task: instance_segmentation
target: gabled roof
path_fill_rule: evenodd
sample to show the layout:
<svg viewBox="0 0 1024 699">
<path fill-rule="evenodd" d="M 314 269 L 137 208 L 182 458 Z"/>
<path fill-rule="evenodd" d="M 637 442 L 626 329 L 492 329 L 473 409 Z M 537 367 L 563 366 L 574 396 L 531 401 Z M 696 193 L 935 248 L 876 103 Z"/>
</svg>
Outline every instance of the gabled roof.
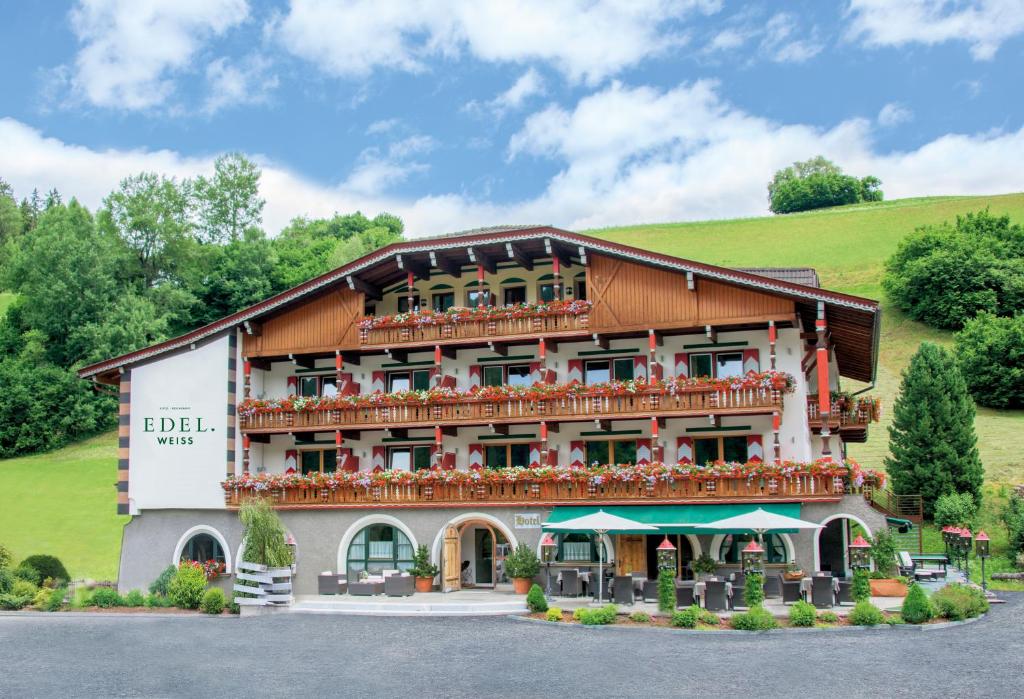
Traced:
<svg viewBox="0 0 1024 699">
<path fill-rule="evenodd" d="M 388 245 L 338 268 L 212 323 L 175 338 L 82 368 L 78 373 L 81 378 L 92 377 L 181 348 L 278 311 L 336 284 L 346 284 L 352 288 L 368 283 L 382 287 L 404 278 L 403 263 L 410 266 L 415 255 L 451 256 L 472 262 L 475 249 L 479 256 L 510 258 L 503 251 L 512 247 L 533 252 L 535 257 L 558 255 L 579 260 L 591 252 L 621 258 L 683 273 L 690 272 L 705 278 L 785 296 L 795 300 L 805 327 L 813 327 L 819 302 L 825 305 L 837 351 L 859 349 L 858 356 L 839 363 L 842 375 L 862 381 L 873 381 L 877 362 L 877 340 L 880 329 L 880 313 L 877 301 L 800 284 L 786 279 L 739 269 L 731 269 L 657 253 L 543 225 L 510 226 L 480 228 L 443 236 L 415 239 Z M 846 325 L 848 333 L 836 332 Z"/>
</svg>

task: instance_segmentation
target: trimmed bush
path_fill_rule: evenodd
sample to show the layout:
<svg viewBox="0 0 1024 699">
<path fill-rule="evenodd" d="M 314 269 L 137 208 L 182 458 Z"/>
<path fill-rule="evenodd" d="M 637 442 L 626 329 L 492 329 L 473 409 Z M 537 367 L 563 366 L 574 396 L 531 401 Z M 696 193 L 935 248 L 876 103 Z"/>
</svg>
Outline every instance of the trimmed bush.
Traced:
<svg viewBox="0 0 1024 699">
<path fill-rule="evenodd" d="M 848 618 L 852 624 L 860 626 L 873 626 L 885 623 L 885 618 L 880 609 L 867 601 L 860 601 L 855 605 Z"/>
<path fill-rule="evenodd" d="M 817 618 L 817 614 L 814 606 L 805 601 L 801 600 L 791 606 L 789 612 L 789 619 L 791 626 L 798 627 L 814 627 Z"/>
<path fill-rule="evenodd" d="M 128 594 L 124 596 L 124 606 L 129 607 L 144 607 L 145 599 L 141 591 L 137 590 L 131 590 Z"/>
<path fill-rule="evenodd" d="M 20 596 L 9 594 L 0 594 L 0 609 L 7 610 L 19 610 L 26 606 L 32 601 L 32 597 Z"/>
<path fill-rule="evenodd" d="M 952 583 L 933 593 L 931 600 L 938 616 L 951 620 L 961 620 L 978 616 L 988 611 L 990 605 L 984 594 L 979 588 Z"/>
<path fill-rule="evenodd" d="M 218 615 L 223 612 L 226 602 L 224 592 L 219 588 L 214 587 L 206 590 L 201 600 L 200 607 L 204 613 L 212 615 Z"/>
<path fill-rule="evenodd" d="M 563 620 L 563 616 L 562 609 L 557 607 L 551 607 L 547 609 L 546 616 L 546 621 L 556 622 L 560 622 Z"/>
<path fill-rule="evenodd" d="M 539 585 L 533 584 L 529 590 L 526 599 L 527 605 L 531 612 L 538 613 L 547 611 L 548 605 L 545 595 Z"/>
<path fill-rule="evenodd" d="M 835 624 L 839 622 L 839 617 L 835 612 L 825 611 L 818 615 L 818 621 L 829 624 Z"/>
<path fill-rule="evenodd" d="M 8 594 L 16 579 L 12 571 L 7 568 L 0 567 L 0 594 Z"/>
<path fill-rule="evenodd" d="M 36 584 L 41 584 L 47 578 L 52 578 L 56 580 L 70 581 L 70 576 L 65 567 L 57 557 L 49 555 L 33 555 L 24 559 L 21 563 L 22 566 L 28 566 L 35 569 L 39 573 L 40 577 Z"/>
<path fill-rule="evenodd" d="M 521 543 L 506 557 L 505 568 L 506 573 L 509 578 L 533 578 L 540 572 L 540 562 L 533 550 L 525 544 Z"/>
<path fill-rule="evenodd" d="M 149 594 L 166 596 L 168 594 L 170 583 L 177 571 L 177 567 L 173 565 L 168 565 L 160 574 L 149 586 Z"/>
<path fill-rule="evenodd" d="M 771 630 L 780 627 L 775 617 L 762 606 L 756 605 L 746 612 L 735 614 L 730 618 L 730 623 L 733 628 L 738 630 L 755 631 Z"/>
<path fill-rule="evenodd" d="M 674 575 L 672 569 L 661 569 L 658 574 L 657 584 L 658 602 L 659 611 L 669 613 L 676 609 L 676 596 Z"/>
<path fill-rule="evenodd" d="M 866 601 L 870 601 L 870 580 L 868 571 L 864 569 L 857 569 L 853 574 L 851 590 L 851 596 L 855 602 Z"/>
<path fill-rule="evenodd" d="M 696 627 L 701 615 L 702 609 L 696 605 L 692 605 L 685 609 L 674 612 L 671 617 L 670 624 L 675 627 L 686 628 L 692 629 Z"/>
<path fill-rule="evenodd" d="M 114 589 L 103 587 L 96 589 L 93 593 L 91 599 L 91 604 L 101 608 L 109 608 L 123 605 L 123 601 Z"/>
<path fill-rule="evenodd" d="M 42 583 L 43 578 L 39 572 L 34 568 L 23 563 L 13 570 L 12 572 L 15 578 L 28 581 L 38 586 Z"/>
<path fill-rule="evenodd" d="M 651 619 L 650 615 L 645 612 L 637 611 L 630 614 L 629 617 L 630 620 L 639 623 L 649 623 Z"/>
<path fill-rule="evenodd" d="M 170 584 L 168 596 L 175 606 L 185 609 L 195 609 L 199 607 L 207 586 L 206 576 L 202 566 L 190 561 L 185 561 L 180 564 L 177 571 Z"/>
<path fill-rule="evenodd" d="M 613 604 L 609 604 L 597 609 L 581 608 L 577 609 L 574 613 L 574 617 L 584 625 L 607 625 L 615 622 L 617 615 L 617 607 Z"/>
<path fill-rule="evenodd" d="M 230 614 L 234 614 L 236 615 L 240 614 L 240 605 L 232 599 L 228 604 L 228 610 Z"/>
<path fill-rule="evenodd" d="M 719 625 L 721 621 L 719 616 L 713 612 L 701 610 L 699 618 L 700 623 L 712 626 Z"/>
<path fill-rule="evenodd" d="M 746 575 L 744 594 L 744 600 L 748 608 L 752 608 L 761 605 L 764 600 L 764 579 L 762 575 L 754 573 Z"/>
<path fill-rule="evenodd" d="M 932 605 L 927 595 L 922 587 L 915 582 L 910 585 L 901 609 L 901 616 L 907 623 L 914 624 L 925 623 L 934 617 L 934 611 Z"/>
<path fill-rule="evenodd" d="M 58 611 L 62 608 L 64 601 L 68 591 L 66 587 L 58 587 L 49 591 L 49 597 L 44 607 L 45 611 L 53 612 Z"/>
</svg>

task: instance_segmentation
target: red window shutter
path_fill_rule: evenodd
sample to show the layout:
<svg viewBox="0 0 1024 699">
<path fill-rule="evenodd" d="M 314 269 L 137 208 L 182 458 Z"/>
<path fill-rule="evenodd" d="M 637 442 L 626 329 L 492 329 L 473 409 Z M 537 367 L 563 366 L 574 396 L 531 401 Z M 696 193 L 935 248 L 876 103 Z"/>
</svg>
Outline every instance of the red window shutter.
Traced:
<svg viewBox="0 0 1024 699">
<path fill-rule="evenodd" d="M 386 466 L 386 446 L 372 446 L 372 454 L 371 471 L 378 472 L 385 470 Z"/>
<path fill-rule="evenodd" d="M 470 389 L 477 388 L 482 385 L 482 370 L 481 365 L 470 365 L 469 370 L 469 385 Z"/>
<path fill-rule="evenodd" d="M 547 452 L 547 457 L 545 465 L 554 467 L 558 465 L 558 449 L 553 447 L 549 443 L 549 448 Z"/>
<path fill-rule="evenodd" d="M 570 467 L 580 468 L 586 466 L 586 449 L 584 441 L 570 441 Z"/>
<path fill-rule="evenodd" d="M 456 390 L 456 380 L 454 376 L 448 375 L 444 375 L 441 380 L 440 387 L 445 389 Z"/>
<path fill-rule="evenodd" d="M 358 457 L 354 456 L 351 448 L 343 448 L 340 450 L 341 454 L 341 458 L 337 468 L 342 471 L 353 473 L 357 472 L 359 469 Z"/>
<path fill-rule="evenodd" d="M 354 395 L 358 393 L 358 385 L 353 380 L 353 375 L 350 373 L 342 373 L 337 374 L 340 381 L 337 387 L 338 394 L 342 396 Z"/>
<path fill-rule="evenodd" d="M 384 371 L 373 371 L 371 374 L 371 393 L 381 392 L 382 393 L 386 391 L 386 375 Z"/>
<path fill-rule="evenodd" d="M 747 459 L 751 462 L 762 462 L 764 457 L 763 444 L 763 437 L 760 435 L 751 435 L 747 437 Z"/>
<path fill-rule="evenodd" d="M 469 468 L 473 470 L 478 470 L 483 468 L 483 448 L 481 444 L 469 444 Z"/>
<path fill-rule="evenodd" d="M 649 367 L 649 380 L 652 381 L 661 380 L 664 378 L 664 374 L 662 364 L 659 362 L 652 362 Z"/>
<path fill-rule="evenodd" d="M 542 366 L 540 362 L 530 362 L 529 367 L 531 384 L 541 383 L 543 381 L 542 374 Z"/>
<path fill-rule="evenodd" d="M 455 470 L 455 456 L 454 452 L 445 452 L 442 457 L 441 466 L 442 470 Z"/>
<path fill-rule="evenodd" d="M 287 377 L 287 391 L 289 395 L 297 395 L 298 389 L 298 377 L 293 375 Z"/>
<path fill-rule="evenodd" d="M 745 349 L 743 352 L 743 368 L 744 374 L 752 372 L 757 373 L 760 371 L 759 356 L 759 349 Z"/>
<path fill-rule="evenodd" d="M 636 453 L 637 465 L 647 465 L 651 463 L 651 451 L 652 439 L 638 439 L 637 444 Z"/>
<path fill-rule="evenodd" d="M 676 353 L 674 360 L 674 369 L 676 377 L 689 377 L 689 355 L 686 353 Z"/>
<path fill-rule="evenodd" d="M 285 473 L 294 473 L 297 469 L 298 464 L 297 460 L 298 456 L 298 451 L 294 449 L 285 451 Z"/>
<path fill-rule="evenodd" d="M 642 379 L 647 380 L 648 376 L 648 359 L 646 355 L 636 355 L 634 358 L 634 379 Z"/>
<path fill-rule="evenodd" d="M 529 467 L 537 467 L 541 465 L 541 442 L 533 442 L 529 444 Z"/>
<path fill-rule="evenodd" d="M 568 383 L 584 383 L 583 366 L 583 361 L 579 359 L 568 359 Z"/>
<path fill-rule="evenodd" d="M 677 437 L 677 463 L 682 464 L 692 464 L 694 456 L 694 448 L 693 437 Z"/>
</svg>

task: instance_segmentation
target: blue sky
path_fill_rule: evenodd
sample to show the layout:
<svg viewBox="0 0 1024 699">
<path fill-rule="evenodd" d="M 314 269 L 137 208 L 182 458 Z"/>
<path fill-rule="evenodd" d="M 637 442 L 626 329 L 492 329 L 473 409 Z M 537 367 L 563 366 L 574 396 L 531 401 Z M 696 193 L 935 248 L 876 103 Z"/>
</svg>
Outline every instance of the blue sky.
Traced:
<svg viewBox="0 0 1024 699">
<path fill-rule="evenodd" d="M 888 197 L 1024 190 L 1024 96 L 1024 0 L 863 0 L 741 3 L 725 0 L 545 1 L 395 0 L 363 2 L 220 0 L 82 0 L 70 3 L 8 3 L 0 30 L 0 174 L 21 194 L 54 186 L 94 207 L 126 175 L 146 169 L 183 177 L 210 170 L 213 158 L 225 151 L 244 151 L 263 165 L 267 229 L 273 234 L 293 216 L 388 210 L 405 218 L 412 236 L 502 222 L 541 222 L 576 228 L 629 223 L 757 215 L 766 211 L 765 185 L 775 169 L 822 152 L 856 175 L 877 174 Z"/>
</svg>

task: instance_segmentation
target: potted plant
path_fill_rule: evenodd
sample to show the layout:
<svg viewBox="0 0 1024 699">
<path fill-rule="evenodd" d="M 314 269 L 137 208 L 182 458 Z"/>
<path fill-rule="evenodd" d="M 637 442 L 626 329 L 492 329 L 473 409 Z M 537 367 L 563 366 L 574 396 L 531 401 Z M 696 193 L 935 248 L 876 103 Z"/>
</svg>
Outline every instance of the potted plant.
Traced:
<svg viewBox="0 0 1024 699">
<path fill-rule="evenodd" d="M 873 536 L 870 552 L 871 557 L 875 565 L 875 571 L 871 573 L 869 582 L 872 596 L 879 597 L 905 597 L 907 593 L 907 586 L 905 582 L 895 576 L 897 571 L 896 556 L 896 545 L 891 533 L 887 529 Z"/>
<path fill-rule="evenodd" d="M 533 578 L 540 572 L 540 562 L 537 556 L 527 545 L 520 543 L 505 560 L 505 573 L 512 579 L 515 593 L 520 594 L 528 594 Z"/>
<path fill-rule="evenodd" d="M 420 544 L 417 549 L 413 561 L 413 565 L 409 572 L 415 577 L 415 587 L 417 592 L 431 592 L 433 585 L 433 581 L 438 572 L 438 567 L 431 563 L 428 550 L 425 544 Z"/>
<path fill-rule="evenodd" d="M 702 580 L 708 576 L 713 574 L 717 568 L 717 564 L 713 558 L 707 553 L 703 553 L 692 563 L 692 568 L 696 576 Z"/>
<path fill-rule="evenodd" d="M 795 560 L 788 561 L 788 563 L 783 575 L 784 580 L 791 581 L 798 581 L 802 579 L 804 575 L 803 571 L 796 565 Z"/>
</svg>

